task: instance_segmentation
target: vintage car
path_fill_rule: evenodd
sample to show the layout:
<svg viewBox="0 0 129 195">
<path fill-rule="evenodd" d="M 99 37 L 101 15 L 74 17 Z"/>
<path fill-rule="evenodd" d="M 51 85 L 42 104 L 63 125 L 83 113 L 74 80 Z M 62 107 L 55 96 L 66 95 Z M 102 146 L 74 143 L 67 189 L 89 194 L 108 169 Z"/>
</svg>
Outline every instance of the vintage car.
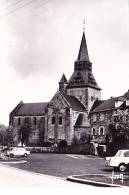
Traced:
<svg viewBox="0 0 129 195">
<path fill-rule="evenodd" d="M 6 151 L 6 155 L 12 157 L 18 156 L 22 156 L 27 157 L 30 153 L 31 152 L 22 147 L 14 147 Z"/>
<path fill-rule="evenodd" d="M 105 166 L 108 167 L 118 168 L 119 170 L 119 171 L 123 172 L 123 171 L 127 170 L 127 169 L 129 166 L 129 150 L 118 150 L 118 151 L 115 156 L 111 157 L 106 157 L 105 162 Z"/>
</svg>

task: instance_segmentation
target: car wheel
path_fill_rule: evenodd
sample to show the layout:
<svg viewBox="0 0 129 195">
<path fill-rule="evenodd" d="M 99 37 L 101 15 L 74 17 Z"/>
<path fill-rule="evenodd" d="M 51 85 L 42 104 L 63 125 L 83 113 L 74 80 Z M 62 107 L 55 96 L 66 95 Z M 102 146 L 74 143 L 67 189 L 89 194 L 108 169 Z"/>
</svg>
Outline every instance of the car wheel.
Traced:
<svg viewBox="0 0 129 195">
<path fill-rule="evenodd" d="M 123 163 L 119 165 L 119 170 L 122 172 L 124 172 L 127 168 L 126 164 Z"/>
<path fill-rule="evenodd" d="M 27 157 L 29 155 L 26 153 L 25 152 L 24 157 Z"/>
<path fill-rule="evenodd" d="M 12 159 L 14 156 L 14 154 L 11 153 L 10 156 Z"/>
</svg>

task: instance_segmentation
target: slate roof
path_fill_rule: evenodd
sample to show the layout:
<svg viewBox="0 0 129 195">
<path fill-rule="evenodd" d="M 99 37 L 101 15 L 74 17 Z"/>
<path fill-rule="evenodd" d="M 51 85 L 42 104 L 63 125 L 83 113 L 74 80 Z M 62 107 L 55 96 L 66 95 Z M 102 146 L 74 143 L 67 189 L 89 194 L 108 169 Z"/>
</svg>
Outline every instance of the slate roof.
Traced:
<svg viewBox="0 0 129 195">
<path fill-rule="evenodd" d="M 89 125 L 89 124 L 87 120 L 87 119 L 84 114 L 79 114 L 79 115 L 76 121 L 75 126 L 77 127 L 81 127 L 79 126 L 84 127 L 90 126 Z"/>
<path fill-rule="evenodd" d="M 49 102 L 44 102 L 40 103 L 23 103 L 21 106 L 15 113 L 16 116 L 27 116 L 31 115 L 29 116 L 33 115 L 31 116 L 38 115 L 43 115 L 45 113 L 45 109 L 48 103 Z"/>
<path fill-rule="evenodd" d="M 125 99 L 122 97 L 113 97 L 107 100 L 100 101 L 96 101 L 92 107 L 90 113 L 93 113 L 103 111 L 109 110 L 116 109 L 115 106 L 115 102 L 118 101 L 123 101 L 123 104 Z"/>
<path fill-rule="evenodd" d="M 78 57 L 76 62 L 75 60 L 74 71 L 70 79 L 69 80 L 67 88 L 84 87 L 90 87 L 94 88 L 98 90 L 102 90 L 101 89 L 98 85 L 96 81 L 92 72 L 92 64 L 89 59 L 88 51 L 87 46 L 85 35 L 84 31 L 83 34 L 80 47 Z"/>
<path fill-rule="evenodd" d="M 67 80 L 65 75 L 63 74 L 59 83 L 67 83 Z"/>
<path fill-rule="evenodd" d="M 82 103 L 76 98 L 74 96 L 63 94 L 63 95 L 74 111 L 81 111 L 85 112 L 86 110 Z"/>
<path fill-rule="evenodd" d="M 97 83 L 93 74 L 91 71 L 83 70 L 79 70 L 81 71 L 74 71 L 74 72 L 69 80 L 69 83 L 68 88 L 74 87 L 76 86 L 80 87 L 89 86 L 93 88 L 101 90 L 101 89 Z"/>
<path fill-rule="evenodd" d="M 125 98 L 128 100 L 129 100 L 129 90 L 122 96 Z"/>
<path fill-rule="evenodd" d="M 86 41 L 85 34 L 83 31 L 83 34 L 80 47 L 78 57 L 78 59 L 76 60 L 81 61 L 88 61 L 89 62 L 90 61 L 89 58 L 87 46 Z"/>
</svg>

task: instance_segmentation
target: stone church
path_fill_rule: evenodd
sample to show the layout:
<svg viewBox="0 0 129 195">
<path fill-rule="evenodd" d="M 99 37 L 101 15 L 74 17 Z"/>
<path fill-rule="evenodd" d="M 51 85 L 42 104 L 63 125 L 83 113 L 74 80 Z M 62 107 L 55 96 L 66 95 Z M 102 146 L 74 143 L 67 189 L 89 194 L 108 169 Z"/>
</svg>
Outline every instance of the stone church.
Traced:
<svg viewBox="0 0 129 195">
<path fill-rule="evenodd" d="M 22 140 L 26 146 L 42 146 L 45 141 L 54 140 L 54 142 L 58 143 L 62 140 L 66 141 L 68 145 L 71 145 L 75 135 L 79 140 L 82 134 L 90 134 L 90 130 L 89 113 L 95 101 L 101 99 L 101 89 L 97 83 L 94 77 L 92 70 L 92 63 L 90 62 L 85 35 L 85 32 L 83 32 L 82 38 L 78 55 L 77 59 L 74 63 L 74 70 L 72 75 L 68 81 L 64 74 L 59 82 L 59 89 L 52 98 L 50 102 L 32 103 L 26 103 L 20 102 L 14 109 L 10 114 L 10 119 L 9 124 L 13 127 L 15 134 L 14 138 L 15 144 Z"/>
</svg>

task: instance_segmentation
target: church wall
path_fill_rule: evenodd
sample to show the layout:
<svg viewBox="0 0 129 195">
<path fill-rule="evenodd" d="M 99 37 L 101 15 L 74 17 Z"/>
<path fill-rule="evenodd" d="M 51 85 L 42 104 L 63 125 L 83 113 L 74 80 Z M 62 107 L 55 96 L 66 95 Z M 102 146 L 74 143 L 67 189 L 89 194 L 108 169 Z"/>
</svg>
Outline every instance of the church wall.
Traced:
<svg viewBox="0 0 129 195">
<path fill-rule="evenodd" d="M 70 144 L 71 144 L 74 137 L 75 136 L 77 136 L 80 140 L 80 134 L 84 132 L 85 132 L 89 134 L 90 128 L 90 126 L 87 114 L 83 112 L 75 111 L 72 110 L 71 113 L 71 120 L 70 135 Z M 86 126 L 75 127 L 75 124 L 79 115 L 80 114 L 84 114 L 85 115 L 85 119 L 86 121 L 85 122 Z"/>
<path fill-rule="evenodd" d="M 75 96 L 85 107 L 87 104 L 87 89 L 85 88 L 69 88 L 71 89 L 67 89 L 67 94 L 70 95 Z"/>
<path fill-rule="evenodd" d="M 66 140 L 68 143 L 69 139 L 69 135 L 70 123 L 70 118 L 68 112 L 68 110 L 64 108 L 63 109 L 59 109 L 55 108 L 57 109 L 51 108 L 49 105 L 48 109 L 47 118 L 47 140 L 52 139 L 53 139 L 58 142 L 61 140 Z M 61 118 L 62 122 L 60 125 L 59 118 Z M 52 123 L 52 121 L 54 117 L 55 123 L 54 120 Z M 54 122 L 54 125 L 53 123 Z"/>
<path fill-rule="evenodd" d="M 14 129 L 18 129 L 18 133 L 19 132 L 21 127 L 23 126 L 25 122 L 25 118 L 28 118 L 29 124 L 29 136 L 28 143 L 29 145 L 38 144 L 38 145 L 42 143 L 39 143 L 44 141 L 42 140 L 41 139 L 41 133 L 43 133 L 45 126 L 45 124 L 43 123 L 45 123 L 43 119 L 44 119 L 44 116 L 14 116 L 13 119 L 13 125 Z M 36 124 L 34 124 L 34 117 L 36 117 Z M 20 125 L 19 122 L 19 118 L 20 120 Z M 18 135 L 17 138 L 18 140 Z M 42 123 L 41 121 L 42 119 Z M 43 136 L 42 137 L 43 139 Z"/>
<path fill-rule="evenodd" d="M 64 140 L 66 140 L 68 144 L 69 143 L 70 135 L 70 125 L 71 125 L 70 121 L 71 113 L 70 108 L 67 102 L 63 96 L 60 92 L 57 92 L 50 102 L 49 103 L 47 107 L 47 127 L 46 140 L 53 139 L 59 143 L 59 141 Z"/>
<path fill-rule="evenodd" d="M 70 95 L 75 96 L 88 110 L 89 112 L 95 100 L 98 99 L 100 100 L 101 98 L 101 92 L 102 91 L 91 88 L 87 87 L 89 88 L 73 88 L 67 89 L 67 94 Z"/>
<path fill-rule="evenodd" d="M 69 140 L 69 144 L 70 146 L 72 142 L 74 137 L 75 131 L 74 130 L 74 126 L 79 115 L 79 112 L 75 111 L 74 112 L 71 108 L 70 113 L 70 127 Z"/>
<path fill-rule="evenodd" d="M 88 96 L 87 100 L 88 104 L 88 113 L 90 111 L 91 107 L 92 107 L 94 102 L 96 99 L 100 100 L 101 98 L 101 91 L 99 90 L 88 87 L 87 91 L 88 89 Z"/>
</svg>

